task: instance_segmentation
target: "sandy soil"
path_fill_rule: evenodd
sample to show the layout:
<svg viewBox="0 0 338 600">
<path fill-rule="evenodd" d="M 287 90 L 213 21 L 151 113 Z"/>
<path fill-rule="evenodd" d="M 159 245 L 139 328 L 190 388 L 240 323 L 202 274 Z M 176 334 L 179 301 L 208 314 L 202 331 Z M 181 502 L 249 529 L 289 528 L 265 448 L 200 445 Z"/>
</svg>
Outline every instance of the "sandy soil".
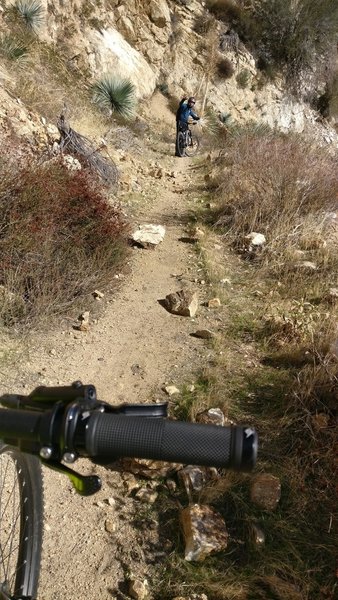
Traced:
<svg viewBox="0 0 338 600">
<path fill-rule="evenodd" d="M 202 301 L 206 291 L 197 281 L 203 275 L 198 271 L 197 256 L 191 245 L 180 241 L 186 232 L 187 213 L 195 206 L 197 174 L 190 159 L 179 159 L 170 156 L 172 148 L 167 144 L 160 162 L 162 167 L 175 172 L 175 176 L 147 180 L 146 187 L 156 201 L 149 200 L 134 206 L 134 223 L 151 222 L 166 225 L 166 235 L 163 243 L 154 249 L 134 249 L 131 256 L 129 273 L 125 275 L 116 295 L 102 299 L 104 311 L 88 332 L 75 331 L 70 322 L 63 330 L 26 340 L 24 349 L 12 346 L 11 355 L 17 351 L 17 370 L 8 369 L 1 375 L 3 391 L 31 391 L 37 384 L 63 385 L 79 379 L 96 386 L 99 398 L 112 403 L 153 401 L 166 398 L 162 388 L 167 382 L 177 385 L 192 383 L 196 366 L 207 359 L 208 349 L 204 341 L 189 336 L 192 332 L 207 325 L 208 314 L 202 311 L 195 319 L 170 315 L 159 303 L 166 295 L 188 285 L 200 288 Z M 75 494 L 65 477 L 50 471 L 45 471 L 45 534 L 39 600 L 111 599 L 124 597 L 126 579 L 133 573 L 141 578 L 149 576 L 153 562 L 160 561 L 166 546 L 171 549 L 172 539 L 163 540 L 156 521 L 145 519 L 147 533 L 142 532 L 144 506 L 128 494 L 124 474 L 96 467 L 84 460 L 74 466 L 85 472 L 98 472 L 103 478 L 103 488 L 95 497 L 82 498 Z M 135 518 L 140 524 L 135 528 Z"/>
</svg>

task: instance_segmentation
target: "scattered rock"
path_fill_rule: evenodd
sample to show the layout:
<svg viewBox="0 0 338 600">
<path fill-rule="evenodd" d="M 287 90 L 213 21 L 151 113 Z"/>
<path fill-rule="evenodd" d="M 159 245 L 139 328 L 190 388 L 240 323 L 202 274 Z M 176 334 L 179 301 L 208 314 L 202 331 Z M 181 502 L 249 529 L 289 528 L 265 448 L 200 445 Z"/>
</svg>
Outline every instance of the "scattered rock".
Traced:
<svg viewBox="0 0 338 600">
<path fill-rule="evenodd" d="M 250 540 L 251 544 L 256 548 L 263 546 L 265 543 L 265 534 L 261 527 L 255 523 L 252 523 L 249 530 Z"/>
<path fill-rule="evenodd" d="M 217 297 L 215 298 L 211 298 L 213 299 L 208 300 L 207 306 L 210 308 L 217 308 L 221 306 L 221 302 L 219 298 Z"/>
<path fill-rule="evenodd" d="M 180 517 L 185 539 L 185 559 L 188 561 L 203 561 L 210 553 L 221 551 L 227 547 L 228 541 L 228 534 L 225 523 L 221 515 L 206 505 L 201 505 L 195 504 L 181 510 Z"/>
<path fill-rule="evenodd" d="M 262 473 L 253 478 L 251 489 L 251 500 L 259 507 L 269 511 L 276 509 L 281 497 L 281 484 L 279 478 L 269 473 Z"/>
<path fill-rule="evenodd" d="M 259 233 L 253 232 L 244 237 L 246 249 L 250 252 L 256 251 L 259 249 L 261 249 L 266 242 L 266 239 L 264 235 Z"/>
<path fill-rule="evenodd" d="M 89 331 L 90 327 L 89 319 L 90 315 L 90 311 L 85 311 L 85 312 L 81 314 L 78 318 L 78 319 L 80 322 L 80 324 L 79 325 L 75 325 L 74 328 L 84 332 Z"/>
<path fill-rule="evenodd" d="M 201 467 L 189 465 L 179 471 L 178 474 L 179 477 L 183 483 L 188 496 L 190 502 L 192 501 L 193 493 L 202 491 L 203 487 L 210 481 L 215 480 L 219 478 L 218 472 L 216 468 L 208 467 Z"/>
<path fill-rule="evenodd" d="M 194 336 L 192 337 L 195 337 L 203 339 L 211 339 L 215 337 L 216 335 L 215 333 L 210 330 L 206 329 L 200 329 L 202 330 L 198 330 L 192 334 L 190 334 Z"/>
<path fill-rule="evenodd" d="M 70 155 L 64 155 L 63 153 L 62 158 L 62 162 L 64 165 L 68 170 L 73 172 L 81 170 L 82 168 L 81 164 L 78 159 L 77 159 Z"/>
<path fill-rule="evenodd" d="M 196 421 L 200 423 L 217 425 L 224 426 L 225 421 L 225 417 L 223 412 L 218 408 L 211 408 L 197 414 Z"/>
<path fill-rule="evenodd" d="M 147 5 L 147 9 L 149 17 L 154 24 L 159 28 L 163 28 L 170 24 L 170 14 L 168 6 L 166 0 L 148 0 Z"/>
<path fill-rule="evenodd" d="M 180 391 L 177 387 L 173 385 L 169 385 L 164 388 L 164 391 L 170 396 L 180 393 Z"/>
<path fill-rule="evenodd" d="M 135 497 L 141 501 L 146 503 L 153 504 L 156 500 L 158 496 L 158 492 L 155 491 L 155 490 L 143 487 L 139 489 L 137 493 L 136 492 Z"/>
<path fill-rule="evenodd" d="M 145 248 L 149 247 L 153 247 L 157 245 L 163 241 L 165 234 L 165 227 L 159 225 L 149 224 L 140 225 L 140 226 L 132 235 L 132 240 L 136 243 L 140 245 Z"/>
<path fill-rule="evenodd" d="M 123 477 L 123 484 L 126 491 L 126 494 L 130 494 L 132 492 L 136 489 L 138 489 L 140 485 L 136 478 L 132 475 L 128 474 L 124 474 Z M 124 466 L 124 461 L 122 463 Z"/>
<path fill-rule="evenodd" d="M 124 470 L 137 475 L 150 479 L 163 478 L 176 471 L 181 467 L 181 465 L 162 461 L 157 461 L 149 459 L 133 458 L 124 458 L 121 462 Z M 138 486 L 137 480 L 133 477 L 135 484 L 133 489 Z M 129 476 L 125 476 L 126 479 Z"/>
<path fill-rule="evenodd" d="M 100 300 L 104 297 L 104 293 L 99 291 L 100 290 L 95 290 L 93 293 L 94 298 Z"/>
<path fill-rule="evenodd" d="M 145 600 L 148 596 L 148 584 L 147 580 L 143 580 L 143 581 L 134 579 L 136 580 L 130 580 L 129 585 L 128 592 L 130 596 L 136 600 Z"/>
<path fill-rule="evenodd" d="M 190 501 L 191 501 L 191 492 L 198 491 L 198 492 L 202 490 L 205 483 L 205 474 L 202 468 L 188 465 L 179 471 L 178 475 L 183 483 Z"/>
<path fill-rule="evenodd" d="M 108 533 L 112 533 L 111 534 L 115 532 L 117 527 L 116 522 L 111 519 L 106 519 L 105 522 L 105 529 Z"/>
<path fill-rule="evenodd" d="M 177 489 L 177 485 L 174 479 L 167 479 L 166 484 L 167 487 L 170 493 L 173 494 L 175 493 Z"/>
<path fill-rule="evenodd" d="M 164 301 L 165 307 L 170 313 L 182 316 L 194 317 L 196 315 L 198 308 L 198 293 L 186 290 L 180 290 L 180 291 L 173 293 L 167 295 Z"/>
</svg>

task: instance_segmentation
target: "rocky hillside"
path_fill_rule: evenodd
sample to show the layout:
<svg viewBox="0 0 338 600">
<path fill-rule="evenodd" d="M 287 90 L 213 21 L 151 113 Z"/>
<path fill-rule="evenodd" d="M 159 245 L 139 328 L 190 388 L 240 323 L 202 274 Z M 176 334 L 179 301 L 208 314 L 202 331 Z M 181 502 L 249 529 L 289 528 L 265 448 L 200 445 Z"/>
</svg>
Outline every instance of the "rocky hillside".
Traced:
<svg viewBox="0 0 338 600">
<path fill-rule="evenodd" d="M 0 20 L 2 35 L 0 54 L 0 92 L 2 97 L 0 117 L 4 133 L 10 128 L 17 134 L 27 136 L 36 144 L 34 116 L 26 113 L 20 102 L 27 103 L 27 109 L 35 108 L 42 117 L 52 118 L 51 111 L 40 109 L 35 97 L 45 94 L 44 68 L 47 62 L 50 71 L 65 70 L 63 97 L 67 96 L 67 86 L 81 86 L 81 90 L 101 76 L 108 73 L 130 79 L 135 86 L 137 97 L 146 103 L 157 88 L 176 99 L 187 93 L 197 95 L 200 110 L 206 97 L 208 106 L 224 119 L 241 122 L 252 121 L 262 122 L 285 131 L 294 130 L 298 132 L 316 130 L 325 143 L 338 143 L 335 131 L 308 106 L 296 100 L 286 90 L 281 79 L 270 83 L 256 67 L 254 59 L 236 33 L 223 21 L 218 21 L 212 35 L 208 31 L 208 12 L 203 1 L 195 0 L 127 0 L 103 0 L 96 2 L 89 0 L 42 0 L 37 4 L 44 9 L 35 28 L 33 46 L 40 45 L 39 61 L 36 61 L 29 48 L 29 62 L 27 68 L 37 73 L 31 86 L 35 88 L 31 105 L 32 89 L 27 95 L 27 84 L 23 92 L 18 81 L 23 77 L 11 68 L 15 60 L 9 60 L 5 40 L 15 41 L 17 23 L 13 17 L 14 0 L 0 1 Z M 221 61 L 227 66 L 226 72 L 216 68 Z M 46 131 L 38 131 L 38 136 L 45 136 Z"/>
</svg>

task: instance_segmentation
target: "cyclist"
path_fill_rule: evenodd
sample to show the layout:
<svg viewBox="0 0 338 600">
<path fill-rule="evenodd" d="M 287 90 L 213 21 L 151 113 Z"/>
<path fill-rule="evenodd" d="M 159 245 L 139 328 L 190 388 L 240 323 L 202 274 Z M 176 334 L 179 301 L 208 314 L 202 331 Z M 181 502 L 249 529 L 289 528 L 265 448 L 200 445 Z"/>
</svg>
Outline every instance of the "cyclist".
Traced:
<svg viewBox="0 0 338 600">
<path fill-rule="evenodd" d="M 179 105 L 178 109 L 176 113 L 176 143 L 175 156 L 180 156 L 178 145 L 178 131 L 187 129 L 189 117 L 191 117 L 197 121 L 201 119 L 194 111 L 194 107 L 196 102 L 195 98 L 192 96 L 187 99 L 187 97 L 183 97 Z"/>
</svg>

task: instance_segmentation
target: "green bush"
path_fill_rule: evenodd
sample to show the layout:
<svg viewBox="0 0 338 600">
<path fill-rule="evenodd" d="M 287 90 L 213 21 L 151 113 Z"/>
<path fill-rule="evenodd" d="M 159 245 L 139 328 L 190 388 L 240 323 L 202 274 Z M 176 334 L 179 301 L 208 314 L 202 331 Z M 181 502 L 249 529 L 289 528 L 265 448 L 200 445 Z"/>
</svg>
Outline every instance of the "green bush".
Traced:
<svg viewBox="0 0 338 600">
<path fill-rule="evenodd" d="M 17 0 L 13 7 L 14 12 L 28 29 L 36 32 L 42 24 L 44 19 L 44 10 L 41 4 L 38 0 Z"/>
<path fill-rule="evenodd" d="M 106 110 L 117 113 L 123 117 L 129 119 L 134 115 L 135 105 L 135 87 L 128 79 L 118 79 L 110 75 L 107 75 L 93 85 L 93 99 L 95 104 Z"/>
<path fill-rule="evenodd" d="M 249 83 L 250 77 L 250 73 L 248 69 L 244 69 L 240 71 L 240 73 L 236 76 L 236 80 L 239 87 L 243 89 L 247 87 Z"/>
<path fill-rule="evenodd" d="M 25 62 L 28 56 L 28 46 L 21 41 L 10 35 L 3 35 L 0 39 L 0 55 L 4 58 L 10 61 L 14 61 L 17 63 L 21 64 Z"/>
<path fill-rule="evenodd" d="M 94 290 L 111 284 L 115 270 L 120 267 L 126 252 L 126 226 L 119 207 L 108 204 L 103 189 L 84 170 L 70 173 L 61 161 L 43 165 L 32 164 L 17 173 L 7 170 L 2 173 L 0 188 L 1 215 L 0 222 L 0 281 L 2 293 L 0 300 L 0 315 L 5 326 L 18 325 L 34 326 L 50 316 L 66 313 L 92 294 Z"/>
</svg>

